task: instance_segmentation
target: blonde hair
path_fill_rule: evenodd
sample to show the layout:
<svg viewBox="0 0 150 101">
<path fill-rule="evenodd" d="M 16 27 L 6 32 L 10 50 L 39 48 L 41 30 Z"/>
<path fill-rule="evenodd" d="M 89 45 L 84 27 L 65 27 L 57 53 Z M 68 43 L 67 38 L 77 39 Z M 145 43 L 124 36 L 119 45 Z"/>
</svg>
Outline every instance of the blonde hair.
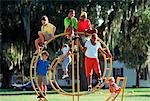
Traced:
<svg viewBox="0 0 150 101">
<path fill-rule="evenodd" d="M 115 82 L 115 81 L 114 77 L 110 77 L 108 80 L 108 81 L 112 81 Z"/>
<path fill-rule="evenodd" d="M 83 13 L 82 11 L 80 17 L 82 16 L 86 16 L 84 17 L 87 18 L 87 13 L 83 11 Z"/>
</svg>

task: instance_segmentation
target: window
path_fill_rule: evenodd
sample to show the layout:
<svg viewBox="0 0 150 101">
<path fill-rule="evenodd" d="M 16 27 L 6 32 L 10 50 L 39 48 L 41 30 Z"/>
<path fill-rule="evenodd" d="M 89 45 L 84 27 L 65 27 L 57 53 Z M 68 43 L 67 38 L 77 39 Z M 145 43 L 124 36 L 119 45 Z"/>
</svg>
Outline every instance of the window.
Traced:
<svg viewBox="0 0 150 101">
<path fill-rule="evenodd" d="M 123 77 L 123 68 L 113 68 L 113 77 L 116 78 L 119 76 L 119 77 Z"/>
</svg>

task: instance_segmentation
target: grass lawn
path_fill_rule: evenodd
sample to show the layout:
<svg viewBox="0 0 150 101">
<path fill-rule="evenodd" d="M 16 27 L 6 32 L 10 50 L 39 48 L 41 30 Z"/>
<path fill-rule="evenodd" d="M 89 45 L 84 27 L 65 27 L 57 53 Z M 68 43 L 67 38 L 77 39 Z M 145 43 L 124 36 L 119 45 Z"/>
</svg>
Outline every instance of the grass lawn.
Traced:
<svg viewBox="0 0 150 101">
<path fill-rule="evenodd" d="M 0 101 L 37 101 L 37 99 L 34 92 L 32 91 L 16 91 L 0 90 Z M 129 88 L 125 89 L 125 92 L 124 101 L 150 101 L 150 88 Z M 91 94 L 83 96 L 80 97 L 80 101 L 105 101 L 106 96 L 108 96 L 109 95 L 108 90 L 101 90 L 98 92 L 93 93 L 95 94 Z M 72 101 L 72 97 L 70 96 L 66 96 L 58 94 L 54 91 L 48 91 L 47 97 L 48 101 Z M 120 101 L 120 97 L 122 96 L 118 96 L 118 99 L 117 97 L 116 101 Z M 75 101 L 77 101 L 77 97 L 76 96 Z"/>
</svg>

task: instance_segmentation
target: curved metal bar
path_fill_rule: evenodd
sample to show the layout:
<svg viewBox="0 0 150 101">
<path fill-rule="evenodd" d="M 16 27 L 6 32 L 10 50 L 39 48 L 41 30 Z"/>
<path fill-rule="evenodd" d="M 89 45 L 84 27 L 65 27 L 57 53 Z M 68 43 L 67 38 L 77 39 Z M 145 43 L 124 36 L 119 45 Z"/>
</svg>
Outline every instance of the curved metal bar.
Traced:
<svg viewBox="0 0 150 101">
<path fill-rule="evenodd" d="M 51 63 L 54 64 L 54 68 L 52 68 L 49 73 L 48 78 L 50 78 L 51 73 L 52 73 L 53 77 L 54 80 L 52 80 L 50 79 L 50 84 L 52 85 L 53 89 L 57 91 L 59 93 L 65 95 L 74 96 L 78 96 L 90 94 L 88 92 L 82 93 L 78 93 L 72 92 L 74 93 L 69 93 L 61 89 L 57 82 L 55 77 L 55 73 L 53 73 L 51 71 L 51 70 L 55 70 L 57 65 L 55 64 L 58 64 L 60 61 L 58 58 L 53 60 L 55 61 Z M 39 88 L 39 87 L 36 77 L 37 79 L 36 74 L 36 67 L 37 61 L 41 53 L 44 48 L 43 46 L 41 49 L 41 50 L 36 57 L 36 59 L 34 65 L 34 75 L 36 83 L 37 86 L 41 94 L 43 95 L 43 94 Z M 35 87 L 34 83 L 32 79 L 33 79 L 32 74 L 33 58 L 30 65 L 30 77 L 32 84 L 33 88 L 35 91 L 38 96 L 38 92 Z M 61 36 L 68 35 L 68 33 L 62 33 L 58 35 L 55 35 L 52 39 L 48 40 L 47 44 L 56 38 L 60 37 Z M 109 77 L 111 73 L 112 68 L 112 59 L 108 59 L 110 60 L 110 67 L 111 69 L 109 69 L 109 73 L 107 74 L 110 74 L 106 76 Z M 99 38 L 100 43 L 102 43 L 104 47 L 104 49 L 105 47 L 108 52 L 109 50 L 104 42 Z M 97 84 L 94 88 L 93 86 L 93 90 L 92 93 L 94 93 L 97 89 Z M 103 55 L 104 59 L 104 65 L 107 64 L 106 56 L 105 58 Z M 104 70 L 105 74 L 104 72 L 103 77 L 104 79 L 106 73 L 105 70 L 106 72 L 106 66 L 103 67 L 105 68 Z M 78 32 L 78 34 L 84 34 L 84 32 Z M 53 82 L 56 86 L 55 88 L 53 84 Z M 99 89 L 103 87 L 102 86 L 100 87 L 99 88 Z M 56 88 L 56 87 L 60 89 L 59 90 L 57 89 Z M 87 34 L 90 35 L 92 34 Z M 56 61 L 57 59 L 57 63 Z M 52 64 L 51 66 L 53 66 Z"/>
<path fill-rule="evenodd" d="M 115 101 L 117 97 L 118 97 L 121 92 L 122 92 L 121 96 L 121 100 L 119 101 L 123 101 L 124 93 L 124 91 L 126 83 L 127 77 L 117 77 L 116 84 L 119 85 L 120 80 L 123 80 L 121 85 L 121 89 L 120 93 L 119 93 L 113 97 L 112 101 Z M 111 97 L 110 95 L 107 99 L 106 97 L 106 101 L 108 101 L 112 98 Z"/>
<path fill-rule="evenodd" d="M 72 95 L 77 96 L 88 95 L 89 93 L 88 92 L 82 93 L 76 93 L 72 94 L 74 93 L 69 93 L 62 89 L 57 83 L 55 77 L 55 73 L 53 73 L 53 77 L 55 84 L 56 87 L 60 89 L 59 90 L 54 88 L 54 85 L 51 83 L 52 84 L 54 89 L 59 93 L 65 95 L 67 95 L 74 96 Z M 104 69 L 103 78 L 106 77 L 106 70 L 107 66 L 106 68 L 107 62 L 106 57 L 107 56 L 103 55 L 105 63 L 104 61 Z M 102 88 L 103 86 L 98 87 L 98 83 L 95 87 L 93 87 L 92 93 L 96 92 L 97 90 Z M 108 78 L 110 76 L 111 72 L 112 69 L 109 69 L 109 72 L 107 76 Z M 111 61 L 113 60 L 111 59 L 110 58 L 110 63 L 113 63 Z M 55 65 L 59 64 L 58 63 L 57 61 Z M 110 68 L 112 68 L 112 65 L 110 65 Z M 54 60 L 55 62 L 55 59 Z M 52 63 L 53 63 L 53 62 L 52 61 Z M 56 68 L 55 67 L 55 69 L 56 69 Z M 51 81 L 50 80 L 50 82 L 51 82 Z"/>
<path fill-rule="evenodd" d="M 33 74 L 32 69 L 35 69 L 33 68 L 34 66 L 34 62 L 36 57 L 34 55 L 31 61 L 30 68 L 30 78 L 32 86 L 37 96 L 39 95 L 37 90 L 36 89 L 33 79 L 32 72 Z M 35 77 L 34 79 L 36 79 Z"/>
</svg>

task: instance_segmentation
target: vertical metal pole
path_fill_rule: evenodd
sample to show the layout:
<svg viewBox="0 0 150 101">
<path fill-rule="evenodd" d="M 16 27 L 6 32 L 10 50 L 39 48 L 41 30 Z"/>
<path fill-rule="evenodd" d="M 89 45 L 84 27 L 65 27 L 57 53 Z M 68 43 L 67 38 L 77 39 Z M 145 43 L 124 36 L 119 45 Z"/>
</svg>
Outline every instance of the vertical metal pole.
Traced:
<svg viewBox="0 0 150 101">
<path fill-rule="evenodd" d="M 79 98 L 80 86 L 80 80 L 78 79 L 80 79 L 79 75 L 80 77 L 79 72 L 79 46 L 78 48 L 79 44 L 79 39 L 77 39 L 77 45 L 76 43 L 77 47 L 77 89 L 78 97 L 78 101 L 81 100 Z"/>
<path fill-rule="evenodd" d="M 121 101 L 123 101 L 124 93 L 124 91 L 126 84 L 127 77 L 124 77 L 123 81 L 123 85 L 122 94 Z"/>
<path fill-rule="evenodd" d="M 72 101 L 74 101 L 74 94 L 75 90 L 74 83 L 74 40 L 72 40 L 72 95 L 73 93 L 72 97 Z"/>
</svg>

